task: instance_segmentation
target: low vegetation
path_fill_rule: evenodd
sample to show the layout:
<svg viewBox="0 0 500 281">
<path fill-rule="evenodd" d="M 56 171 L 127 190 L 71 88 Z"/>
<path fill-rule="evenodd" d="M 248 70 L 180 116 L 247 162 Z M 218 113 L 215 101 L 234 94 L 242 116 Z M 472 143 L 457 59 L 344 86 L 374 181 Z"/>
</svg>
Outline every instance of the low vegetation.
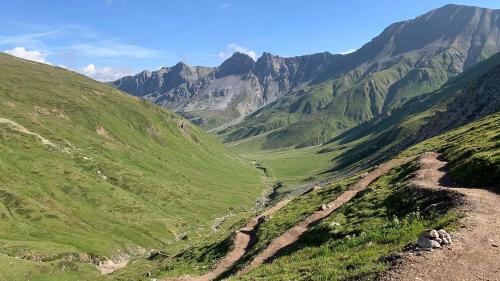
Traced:
<svg viewBox="0 0 500 281">
<path fill-rule="evenodd" d="M 388 269 L 396 253 L 415 241 L 425 229 L 434 228 L 455 229 L 461 213 L 454 207 L 461 203 L 461 196 L 453 191 L 435 190 L 424 190 L 416 188 L 408 182 L 413 173 L 418 167 L 417 162 L 412 162 L 394 170 L 371 185 L 369 189 L 361 193 L 354 199 L 343 206 L 331 216 L 305 234 L 300 241 L 282 253 L 271 263 L 256 269 L 245 275 L 232 278 L 241 280 L 371 280 L 384 271 Z M 500 149 L 497 142 L 500 135 L 500 114 L 497 113 L 457 129 L 422 142 L 404 151 L 397 157 L 415 156 L 427 151 L 440 151 L 449 163 L 452 178 L 460 183 L 469 185 L 499 183 L 498 173 Z M 439 207 L 428 207 L 440 202 Z M 483 168 L 487 173 L 476 171 Z M 464 180 L 463 174 L 470 175 Z M 258 231 L 266 233 L 265 228 Z"/>
<path fill-rule="evenodd" d="M 409 181 L 415 171 L 420 167 L 416 160 L 392 170 L 320 223 L 312 228 L 296 243 L 278 254 L 272 263 L 264 265 L 242 276 L 233 276 L 272 240 L 316 210 L 323 204 L 332 201 L 347 188 L 359 179 L 360 174 L 336 181 L 327 186 L 296 198 L 259 226 L 252 248 L 233 268 L 224 275 L 232 280 L 370 280 L 389 268 L 391 263 L 404 248 L 415 242 L 419 235 L 429 228 L 452 230 L 459 226 L 457 221 L 463 214 L 455 207 L 461 204 L 462 196 L 452 191 L 420 189 L 413 186 Z M 486 169 L 494 169 L 498 167 L 498 138 L 500 131 L 500 114 L 495 114 L 478 121 L 420 143 L 402 152 L 398 157 L 416 156 L 427 151 L 440 151 L 449 162 L 452 172 L 463 167 L 470 167 L 472 162 L 484 163 Z M 230 231 L 210 243 L 191 248 L 186 253 L 173 255 L 160 261 L 147 262 L 153 276 L 199 275 L 207 271 L 229 250 L 231 238 Z M 476 181 L 490 180 L 494 172 L 487 175 L 478 174 Z M 233 230 L 243 225 L 243 220 L 233 224 Z"/>
<path fill-rule="evenodd" d="M 0 255 L 5 255 L 2 261 L 15 268 L 27 270 L 1 271 L 3 280 L 63 280 L 74 278 L 94 280 L 99 273 L 90 263 L 123 254 L 143 256 L 144 252 L 156 248 L 163 248 L 176 242 L 194 243 L 212 232 L 211 226 L 216 218 L 250 210 L 265 188 L 261 172 L 206 133 L 181 117 L 142 100 L 132 97 L 109 86 L 64 69 L 19 59 L 0 53 Z M 75 255 L 72 261 L 77 266 L 66 266 L 63 272 L 57 265 Z M 79 254 L 86 254 L 89 258 L 79 258 Z M 47 262 L 36 263 L 32 260 L 42 260 Z"/>
<path fill-rule="evenodd" d="M 420 143 L 405 151 L 402 155 L 414 154 L 426 151 L 434 150 L 443 153 L 443 158 L 449 162 L 450 168 L 450 174 L 455 181 L 466 186 L 492 186 L 497 185 L 500 181 L 500 113 L 496 113 L 477 121 Z"/>
<path fill-rule="evenodd" d="M 332 215 L 310 230 L 295 244 L 282 253 L 270 264 L 264 265 L 243 276 L 233 277 L 231 280 L 372 280 L 377 274 L 389 268 L 393 253 L 400 251 L 407 245 L 415 241 L 426 228 L 454 228 L 453 224 L 460 215 L 451 208 L 460 200 L 457 194 L 444 191 L 432 191 L 419 189 L 409 186 L 408 181 L 413 171 L 417 170 L 417 165 L 413 163 L 397 168 L 371 185 L 369 189 L 361 193 L 338 210 Z M 436 202 L 448 202 L 438 209 L 422 212 L 429 206 Z"/>
</svg>

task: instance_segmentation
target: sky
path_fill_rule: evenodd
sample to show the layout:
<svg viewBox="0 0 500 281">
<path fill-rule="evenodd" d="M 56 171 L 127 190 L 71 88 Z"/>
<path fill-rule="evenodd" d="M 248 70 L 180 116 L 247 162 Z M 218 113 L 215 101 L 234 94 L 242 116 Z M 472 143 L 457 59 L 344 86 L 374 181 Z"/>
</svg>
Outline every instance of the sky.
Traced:
<svg viewBox="0 0 500 281">
<path fill-rule="evenodd" d="M 246 53 L 255 59 L 265 52 L 287 57 L 327 51 L 333 53 L 349 53 L 368 42 L 390 24 L 398 21 L 410 19 L 436 8 L 452 3 L 500 9 L 500 0 L 441 1 L 435 0 L 403 1 L 399 0 L 351 0 L 347 1 L 331 0 L 239 0 L 149 0 L 23 0 L 0 0 L 0 51 L 20 57 L 63 67 L 79 72 L 100 81 L 110 81 L 145 70 L 156 70 L 163 66 L 171 66 L 180 61 L 194 65 L 217 66 L 236 51 Z"/>
</svg>

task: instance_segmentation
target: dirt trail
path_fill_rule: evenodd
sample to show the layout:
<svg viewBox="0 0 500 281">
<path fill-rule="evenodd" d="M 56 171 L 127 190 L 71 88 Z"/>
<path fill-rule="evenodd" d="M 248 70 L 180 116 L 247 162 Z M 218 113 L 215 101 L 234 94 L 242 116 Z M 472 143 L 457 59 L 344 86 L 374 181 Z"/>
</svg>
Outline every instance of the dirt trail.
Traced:
<svg viewBox="0 0 500 281">
<path fill-rule="evenodd" d="M 51 147 L 58 148 L 58 146 L 36 133 L 33 133 L 23 126 L 11 120 L 3 118 L 0 118 L 0 124 L 4 124 L 8 126 L 12 129 L 25 134 L 34 136 L 44 145 L 50 146 Z"/>
<path fill-rule="evenodd" d="M 195 277 L 178 277 L 165 279 L 165 281 L 208 281 L 213 280 L 232 267 L 247 251 L 250 246 L 253 237 L 260 223 L 267 217 L 271 215 L 283 207 L 291 201 L 291 198 L 281 201 L 258 216 L 253 218 L 250 222 L 237 232 L 234 241 L 234 246 L 232 250 L 218 263 L 214 269 L 201 276 Z"/>
<path fill-rule="evenodd" d="M 364 190 L 370 184 L 380 177 L 387 173 L 391 169 L 409 160 L 410 159 L 397 159 L 387 162 L 374 170 L 370 172 L 336 199 L 328 204 L 326 210 L 318 210 L 305 219 L 305 220 L 288 230 L 280 236 L 276 238 L 245 267 L 237 273 L 238 275 L 246 273 L 274 257 L 278 252 L 294 243 L 313 225 L 328 216 L 342 205 L 350 200 L 360 191 Z"/>
<path fill-rule="evenodd" d="M 491 190 L 485 189 L 450 187 L 454 190 L 466 195 L 467 201 L 467 217 L 460 222 L 466 227 L 461 228 L 452 234 L 453 244 L 427 254 L 417 255 L 410 253 L 406 253 L 398 265 L 380 279 L 383 280 L 500 280 L 500 195 Z M 420 160 L 422 167 L 417 173 L 413 182 L 423 188 L 450 188 L 446 175 L 445 167 L 446 163 L 438 159 L 439 153 L 426 153 L 421 156 Z"/>
</svg>

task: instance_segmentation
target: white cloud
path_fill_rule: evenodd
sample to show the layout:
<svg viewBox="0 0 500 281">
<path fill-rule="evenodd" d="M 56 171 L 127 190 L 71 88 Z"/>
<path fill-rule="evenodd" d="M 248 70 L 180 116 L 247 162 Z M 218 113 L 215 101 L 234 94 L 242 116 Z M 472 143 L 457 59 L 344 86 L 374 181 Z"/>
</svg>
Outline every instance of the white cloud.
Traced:
<svg viewBox="0 0 500 281">
<path fill-rule="evenodd" d="M 353 49 L 349 49 L 344 51 L 339 52 L 338 54 L 344 55 L 352 53 L 358 50 L 354 48 Z"/>
<path fill-rule="evenodd" d="M 4 52 L 11 55 L 28 60 L 29 60 L 42 63 L 48 63 L 46 60 L 46 54 L 40 51 L 36 50 L 27 50 L 23 47 L 16 47 L 14 48 L 9 50 L 5 50 Z"/>
<path fill-rule="evenodd" d="M 67 49 L 74 51 L 80 55 L 88 57 L 107 58 L 114 58 L 118 57 L 125 58 L 140 58 L 138 59 L 147 58 L 158 58 L 163 57 L 159 51 L 130 44 L 121 43 L 116 40 L 106 40 L 97 42 L 94 44 L 78 44 L 70 46 Z"/>
<path fill-rule="evenodd" d="M 258 59 L 257 58 L 257 55 L 255 51 L 248 49 L 242 46 L 235 43 L 230 43 L 227 48 L 229 50 L 225 52 L 221 52 L 218 54 L 219 58 L 223 59 L 224 60 L 230 57 L 233 53 L 237 52 L 245 54 L 249 56 L 254 60 Z"/>
<path fill-rule="evenodd" d="M 101 81 L 113 81 L 123 77 L 124 76 L 132 75 L 135 73 L 132 69 L 124 67 L 113 67 L 111 66 L 99 67 L 94 64 L 89 64 L 82 68 L 80 72 L 85 75 L 96 80 Z"/>
<path fill-rule="evenodd" d="M 0 44 L 5 44 L 17 46 L 27 46 L 32 48 L 35 47 L 40 47 L 42 44 L 41 39 L 55 35 L 63 31 L 58 29 L 59 30 L 48 31 L 50 32 L 36 33 L 16 35 L 0 35 Z"/>
</svg>

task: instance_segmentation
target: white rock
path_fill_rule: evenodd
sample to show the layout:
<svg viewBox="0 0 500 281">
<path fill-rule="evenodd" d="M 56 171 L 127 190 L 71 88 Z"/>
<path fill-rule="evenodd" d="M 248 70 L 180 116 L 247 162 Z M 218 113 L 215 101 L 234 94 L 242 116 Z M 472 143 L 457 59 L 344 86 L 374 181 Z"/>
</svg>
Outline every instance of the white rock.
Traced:
<svg viewBox="0 0 500 281">
<path fill-rule="evenodd" d="M 432 248 L 442 248 L 442 247 L 439 242 L 438 242 L 434 240 L 430 240 L 432 245 Z"/>
<path fill-rule="evenodd" d="M 440 238 L 445 238 L 447 234 L 448 235 L 449 235 L 444 229 L 440 229 L 438 232 Z"/>
<path fill-rule="evenodd" d="M 435 239 L 440 237 L 438 232 L 436 230 L 432 229 L 429 233 L 429 237 Z"/>
<path fill-rule="evenodd" d="M 442 239 L 447 239 L 445 240 L 449 243 L 447 244 L 452 244 L 453 243 L 452 240 L 451 236 L 449 234 L 444 238 Z"/>
</svg>

